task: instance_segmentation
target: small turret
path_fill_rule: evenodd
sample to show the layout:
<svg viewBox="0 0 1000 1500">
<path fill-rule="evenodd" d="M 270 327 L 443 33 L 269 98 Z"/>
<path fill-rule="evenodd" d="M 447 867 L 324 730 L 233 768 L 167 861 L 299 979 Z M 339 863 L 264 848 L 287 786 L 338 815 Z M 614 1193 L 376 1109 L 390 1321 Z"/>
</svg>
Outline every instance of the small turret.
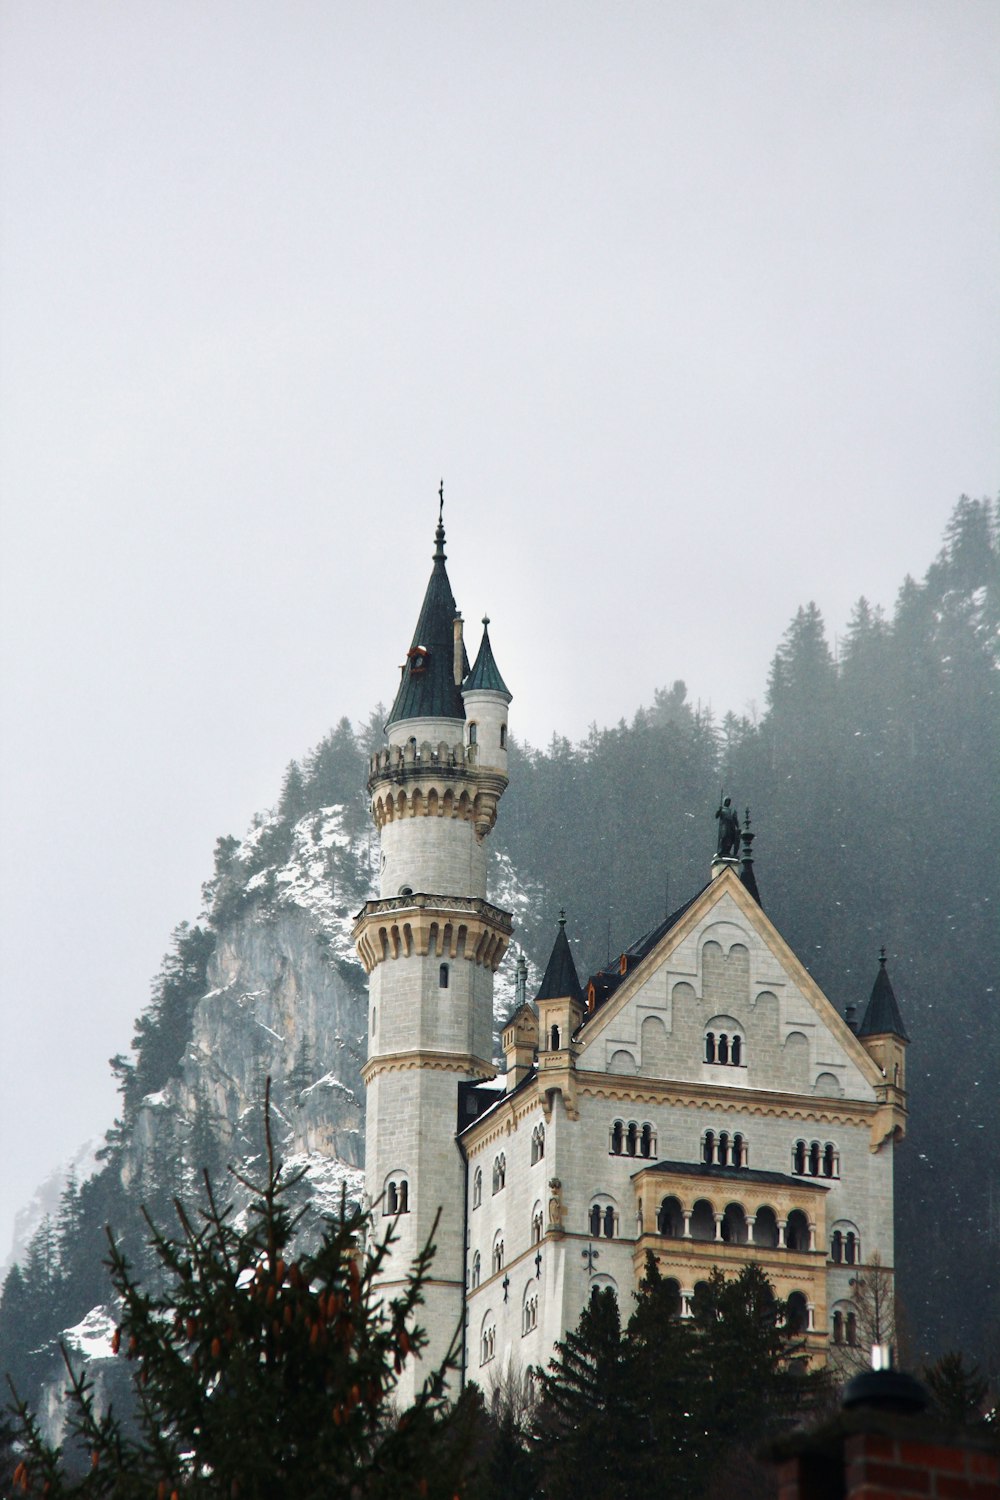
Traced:
<svg viewBox="0 0 1000 1500">
<path fill-rule="evenodd" d="M 475 748 L 475 761 L 480 767 L 498 770 L 506 777 L 508 760 L 507 741 L 507 710 L 512 698 L 496 665 L 488 633 L 489 616 L 483 618 L 483 634 L 477 658 L 463 685 L 462 692 L 466 721 L 467 743 Z"/>
<path fill-rule="evenodd" d="M 560 914 L 558 931 L 536 1000 L 540 1033 L 540 1050 L 546 1054 L 569 1050 L 572 1037 L 583 1020 L 585 1009 L 584 999 L 566 933 L 566 918 L 564 910 Z"/>
<path fill-rule="evenodd" d="M 502 1045 L 506 1062 L 506 1087 L 508 1093 L 517 1087 L 534 1067 L 539 1035 L 538 1022 L 532 1007 L 524 1002 L 517 1008 L 504 1027 L 502 1035 Z"/>
<path fill-rule="evenodd" d="M 881 1070 L 888 1085 L 901 1093 L 905 1091 L 905 1050 L 909 1040 L 903 1024 L 897 1001 L 887 972 L 885 947 L 881 947 L 879 959 L 879 967 L 868 1004 L 857 1033 L 859 1039 Z"/>
<path fill-rule="evenodd" d="M 401 678 L 386 727 L 390 745 L 450 742 L 463 738 L 465 712 L 459 682 L 468 669 L 460 628 L 455 628 L 458 612 L 445 565 L 446 560 L 442 492 L 431 573 L 409 651 L 402 667 Z M 461 660 L 456 674 L 456 656 Z"/>
</svg>

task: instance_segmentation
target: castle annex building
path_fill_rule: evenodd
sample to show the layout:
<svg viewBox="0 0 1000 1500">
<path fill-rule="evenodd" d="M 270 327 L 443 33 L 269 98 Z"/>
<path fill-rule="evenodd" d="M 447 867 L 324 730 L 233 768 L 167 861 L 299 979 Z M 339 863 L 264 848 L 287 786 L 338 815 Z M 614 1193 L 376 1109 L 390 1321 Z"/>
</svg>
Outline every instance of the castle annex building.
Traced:
<svg viewBox="0 0 1000 1500">
<path fill-rule="evenodd" d="M 855 1336 L 851 1281 L 874 1258 L 893 1266 L 893 1149 L 906 1128 L 905 1032 L 883 958 L 861 1024 L 840 1016 L 762 910 L 753 870 L 751 832 L 732 821 L 706 886 L 605 970 L 581 984 L 561 918 L 540 990 L 529 998 L 519 969 L 519 1004 L 503 1029 L 504 1073 L 493 1064 L 493 978 L 512 938 L 512 917 L 487 899 L 487 843 L 507 781 L 508 690 L 496 664 L 486 624 L 471 668 L 445 564 L 444 529 L 439 517 L 432 572 L 386 729 L 388 746 L 372 756 L 368 786 L 381 845 L 381 886 L 356 919 L 354 937 L 370 981 L 367 1087 L 367 1190 L 380 1218 L 394 1220 L 397 1235 L 382 1283 L 388 1297 L 433 1231 L 437 1249 L 427 1297 L 428 1361 L 440 1361 L 464 1321 L 464 1374 L 485 1384 L 510 1369 L 545 1363 L 597 1285 L 614 1287 L 624 1311 L 652 1251 L 683 1318 L 712 1267 L 734 1272 L 751 1259 L 762 1265 L 815 1359 Z"/>
</svg>

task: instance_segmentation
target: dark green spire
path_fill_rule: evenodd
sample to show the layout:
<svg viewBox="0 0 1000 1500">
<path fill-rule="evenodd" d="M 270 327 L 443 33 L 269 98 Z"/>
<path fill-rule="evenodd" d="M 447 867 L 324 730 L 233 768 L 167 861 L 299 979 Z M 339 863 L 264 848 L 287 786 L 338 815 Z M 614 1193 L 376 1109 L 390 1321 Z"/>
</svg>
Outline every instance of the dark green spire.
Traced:
<svg viewBox="0 0 1000 1500">
<path fill-rule="evenodd" d="M 570 997 L 582 1004 L 583 998 L 576 969 L 565 930 L 565 912 L 561 912 L 558 931 L 536 1000 Z"/>
<path fill-rule="evenodd" d="M 899 1009 L 886 968 L 885 947 L 880 952 L 879 967 L 865 1014 L 858 1031 L 859 1037 L 893 1035 L 904 1041 L 909 1040 L 902 1021 Z"/>
<path fill-rule="evenodd" d="M 465 690 L 480 689 L 495 691 L 504 695 L 509 703 L 512 697 L 503 680 L 494 658 L 488 633 L 489 616 L 483 616 L 483 634 L 478 654 L 471 672 L 463 685 Z"/>
<path fill-rule="evenodd" d="M 465 714 L 460 688 L 455 682 L 454 661 L 454 622 L 458 612 L 445 566 L 443 511 L 443 488 L 442 484 L 438 525 L 436 529 L 432 571 L 397 693 L 387 724 L 411 718 L 446 718 L 464 720 Z M 468 672 L 468 659 L 462 647 L 462 676 Z"/>
</svg>

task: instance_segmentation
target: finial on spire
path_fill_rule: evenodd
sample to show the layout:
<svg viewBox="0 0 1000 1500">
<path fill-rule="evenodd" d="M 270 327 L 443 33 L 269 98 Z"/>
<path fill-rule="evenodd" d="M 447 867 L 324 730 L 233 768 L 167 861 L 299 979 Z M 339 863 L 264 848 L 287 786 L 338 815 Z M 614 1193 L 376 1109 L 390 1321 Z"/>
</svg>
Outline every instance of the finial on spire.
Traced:
<svg viewBox="0 0 1000 1500">
<path fill-rule="evenodd" d="M 566 913 L 565 909 L 560 909 L 559 922 L 560 927 L 564 928 L 566 924 Z"/>
<path fill-rule="evenodd" d="M 484 628 L 488 628 L 490 621 L 490 617 L 486 614 L 483 615 L 482 621 Z"/>
<path fill-rule="evenodd" d="M 439 487 L 439 514 L 435 537 L 435 545 L 434 560 L 445 560 L 444 548 L 445 534 L 443 523 L 443 508 L 444 496 L 443 477 Z"/>
<path fill-rule="evenodd" d="M 884 945 L 880 946 L 879 961 L 880 965 L 884 966 L 886 962 L 886 949 Z"/>
</svg>

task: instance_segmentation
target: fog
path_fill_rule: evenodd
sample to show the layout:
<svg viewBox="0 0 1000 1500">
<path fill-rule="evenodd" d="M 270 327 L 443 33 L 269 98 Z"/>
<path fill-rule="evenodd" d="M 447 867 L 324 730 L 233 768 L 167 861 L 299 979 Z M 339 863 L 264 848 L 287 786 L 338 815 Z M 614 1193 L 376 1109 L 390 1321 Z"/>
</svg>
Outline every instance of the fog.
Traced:
<svg viewBox="0 0 1000 1500">
<path fill-rule="evenodd" d="M 677 677 L 715 713 L 762 711 L 769 659 L 797 605 L 815 598 L 834 638 L 859 594 L 890 607 L 903 575 L 926 570 L 956 497 L 998 492 L 1000 9 L 988 2 L 608 4 L 86 3 L 8 0 L 0 11 L 0 482 L 2 486 L 2 976 L 0 1262 L 17 1208 L 51 1167 L 111 1123 L 117 1104 L 106 1058 L 125 1047 L 175 923 L 196 918 L 215 840 L 276 800 L 283 771 L 336 721 L 390 699 L 427 577 L 442 476 L 451 582 L 468 621 L 489 610 L 496 658 L 513 693 L 512 732 L 537 744 L 627 716 Z"/>
</svg>

